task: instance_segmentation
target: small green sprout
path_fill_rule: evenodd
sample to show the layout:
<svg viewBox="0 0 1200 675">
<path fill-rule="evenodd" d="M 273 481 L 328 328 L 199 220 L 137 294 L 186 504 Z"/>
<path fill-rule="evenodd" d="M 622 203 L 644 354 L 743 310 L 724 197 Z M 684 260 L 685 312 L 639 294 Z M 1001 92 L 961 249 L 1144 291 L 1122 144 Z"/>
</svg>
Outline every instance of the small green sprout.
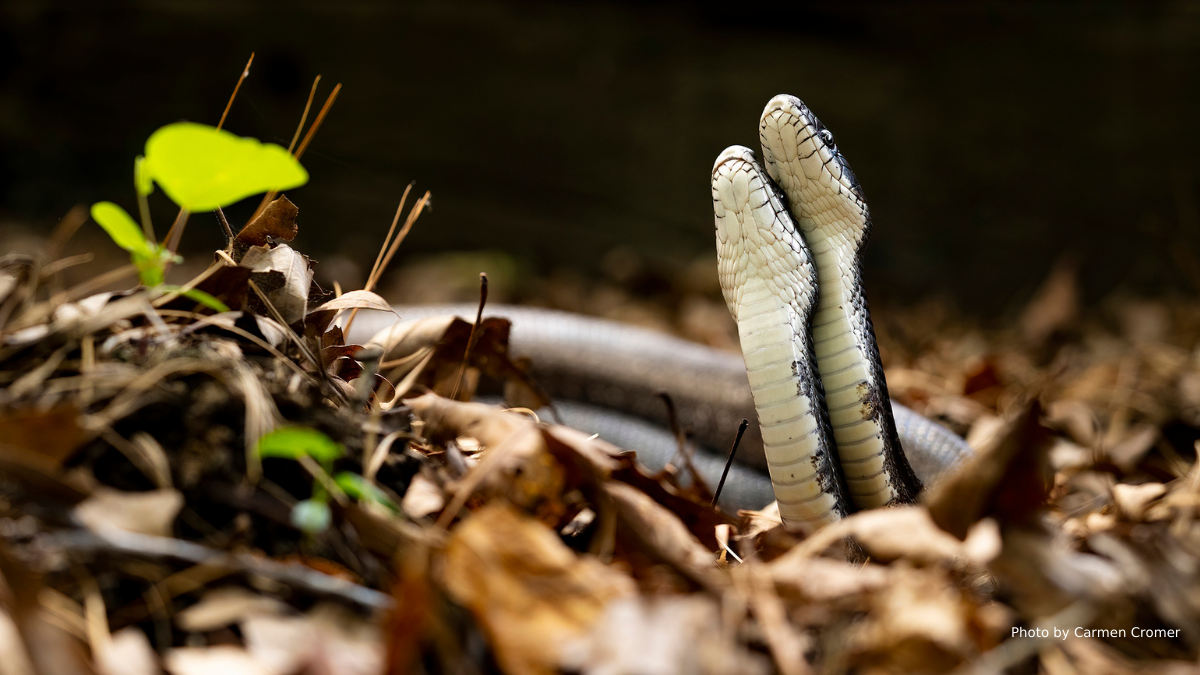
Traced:
<svg viewBox="0 0 1200 675">
<path fill-rule="evenodd" d="M 336 484 L 348 495 L 361 502 L 377 503 L 394 512 L 398 512 L 399 508 L 395 503 L 384 491 L 361 475 L 349 471 L 339 472 L 334 479 Z"/>
<path fill-rule="evenodd" d="M 283 427 L 264 435 L 257 444 L 256 451 L 260 458 L 270 457 L 297 460 L 308 456 L 316 461 L 326 474 L 330 473 L 334 462 L 345 454 L 343 446 L 318 430 L 302 427 Z M 315 481 L 313 485 L 313 496 L 296 504 L 291 512 L 291 520 L 296 527 L 311 534 L 319 532 L 328 527 L 331 517 L 328 505 L 329 496 L 321 481 Z M 333 484 L 348 496 L 359 501 L 379 504 L 393 512 L 399 512 L 399 507 L 384 491 L 361 476 L 350 471 L 342 471 L 333 480 Z"/>
<path fill-rule="evenodd" d="M 243 137 L 206 125 L 185 122 L 166 125 L 153 133 L 147 141 L 144 156 L 135 157 L 134 180 L 144 227 L 140 228 L 125 210 L 110 201 L 93 204 L 91 214 L 117 245 L 129 252 L 143 285 L 153 289 L 162 286 L 167 265 L 183 261 L 164 246 L 154 243 L 146 199 L 156 182 L 174 202 L 188 212 L 211 211 L 257 193 L 290 189 L 307 183 L 308 174 L 301 164 L 281 146 Z M 177 292 L 217 311 L 228 311 L 228 306 L 203 291 L 170 287 L 161 290 Z"/>
<path fill-rule="evenodd" d="M 275 430 L 261 437 L 257 446 L 258 455 L 263 458 L 272 457 L 296 460 L 303 456 L 311 457 L 328 470 L 334 461 L 343 455 L 343 446 L 334 441 L 327 435 L 317 430 L 303 427 L 284 427 Z"/>
</svg>

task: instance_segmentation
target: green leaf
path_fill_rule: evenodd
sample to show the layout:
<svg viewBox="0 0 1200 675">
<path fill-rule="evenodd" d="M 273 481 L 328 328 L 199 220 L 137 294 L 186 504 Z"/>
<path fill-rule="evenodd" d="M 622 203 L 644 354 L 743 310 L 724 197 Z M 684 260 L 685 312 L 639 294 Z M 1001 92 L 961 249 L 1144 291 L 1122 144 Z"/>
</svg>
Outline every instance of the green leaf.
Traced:
<svg viewBox="0 0 1200 675">
<path fill-rule="evenodd" d="M 226 312 L 230 311 L 229 307 L 219 299 L 206 292 L 196 289 L 191 289 L 183 290 L 181 286 L 169 285 L 163 287 L 163 290 L 169 292 L 176 292 L 194 301 L 218 312 Z"/>
<path fill-rule="evenodd" d="M 305 532 L 313 534 L 323 531 L 331 525 L 332 515 L 328 505 L 323 501 L 315 499 L 308 499 L 296 503 L 291 511 L 290 518 L 293 525 Z"/>
<path fill-rule="evenodd" d="M 348 495 L 359 501 L 378 503 L 394 511 L 399 511 L 398 507 L 394 502 L 383 490 L 360 475 L 349 471 L 339 472 L 334 479 L 336 484 Z"/>
<path fill-rule="evenodd" d="M 135 188 L 139 195 L 145 196 L 150 194 L 153 190 L 153 185 L 152 178 L 146 169 L 143 155 L 138 155 L 135 159 L 135 167 L 134 174 Z"/>
<path fill-rule="evenodd" d="M 260 438 L 257 447 L 257 451 L 260 457 L 273 457 L 295 459 L 307 455 L 323 464 L 331 463 L 343 455 L 343 447 L 325 434 L 314 429 L 302 427 L 284 427 L 267 434 Z"/>
<path fill-rule="evenodd" d="M 111 202 L 103 201 L 93 205 L 91 209 L 91 216 L 109 235 L 118 246 L 132 253 L 136 256 L 141 255 L 148 258 L 153 255 L 150 245 L 145 238 L 143 231 L 123 208 Z"/>
<path fill-rule="evenodd" d="M 191 212 L 210 211 L 233 203 L 248 196 L 273 190 L 281 191 L 303 185 L 309 179 L 306 170 L 283 147 L 249 138 L 244 138 L 214 127 L 193 123 L 175 123 L 160 128 L 151 135 L 146 144 L 144 169 L 173 201 Z"/>
</svg>

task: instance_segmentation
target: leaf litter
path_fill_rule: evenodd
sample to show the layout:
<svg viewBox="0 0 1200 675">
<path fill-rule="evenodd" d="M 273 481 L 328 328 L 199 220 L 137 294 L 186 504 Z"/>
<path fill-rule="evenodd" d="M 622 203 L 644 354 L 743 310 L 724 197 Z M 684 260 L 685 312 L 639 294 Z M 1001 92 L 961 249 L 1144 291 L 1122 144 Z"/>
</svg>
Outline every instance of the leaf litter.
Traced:
<svg viewBox="0 0 1200 675">
<path fill-rule="evenodd" d="M 1200 654 L 1200 313 L 1194 302 L 1124 297 L 1085 310 L 1078 299 L 1077 264 L 1065 258 L 1011 329 L 987 329 L 935 302 L 877 314 L 877 326 L 893 397 L 970 438 L 978 453 L 911 506 L 859 513 L 805 537 L 782 530 L 776 507 L 730 515 L 712 507 L 706 488 L 679 481 L 679 471 L 649 472 L 628 449 L 536 417 L 551 401 L 508 350 L 508 320 L 444 317 L 398 322 L 365 345 L 346 344 L 344 325 L 357 310 L 392 311 L 371 289 L 428 200 L 426 193 L 381 252 L 366 289 L 328 294 L 314 283 L 311 260 L 292 247 L 299 209 L 284 196 L 269 202 L 194 284 L 229 307 L 220 312 L 185 295 L 153 296 L 144 288 L 67 297 L 44 285 L 37 259 L 4 259 L 0 279 L 0 673 L 474 673 L 1191 672 Z M 729 344 L 712 325 L 716 300 L 692 289 L 672 322 L 686 335 L 703 323 L 707 341 Z M 651 301 L 617 291 L 605 295 L 610 310 L 628 300 L 630 315 L 649 316 Z M 503 391 L 507 408 L 473 401 L 478 391 Z"/>
</svg>

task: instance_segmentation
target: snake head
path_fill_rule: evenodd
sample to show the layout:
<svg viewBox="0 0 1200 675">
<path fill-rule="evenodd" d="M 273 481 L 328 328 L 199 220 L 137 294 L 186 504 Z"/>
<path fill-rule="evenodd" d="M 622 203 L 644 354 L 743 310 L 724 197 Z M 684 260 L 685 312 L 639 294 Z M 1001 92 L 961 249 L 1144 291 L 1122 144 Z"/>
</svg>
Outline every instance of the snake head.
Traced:
<svg viewBox="0 0 1200 675">
<path fill-rule="evenodd" d="M 800 99 L 789 95 L 779 95 L 770 100 L 762 113 L 759 129 L 765 169 L 786 195 L 805 232 L 809 231 L 808 219 L 824 221 L 845 219 L 866 226 L 867 209 L 858 180 L 834 142 L 833 135 Z"/>
<path fill-rule="evenodd" d="M 738 317 L 742 293 L 751 279 L 764 284 L 803 308 L 806 315 L 815 294 L 815 273 L 810 254 L 788 210 L 786 199 L 756 159 L 753 151 L 743 146 L 731 146 L 721 153 L 714 164 L 711 183 L 718 256 L 718 273 L 727 304 L 734 318 Z"/>
</svg>

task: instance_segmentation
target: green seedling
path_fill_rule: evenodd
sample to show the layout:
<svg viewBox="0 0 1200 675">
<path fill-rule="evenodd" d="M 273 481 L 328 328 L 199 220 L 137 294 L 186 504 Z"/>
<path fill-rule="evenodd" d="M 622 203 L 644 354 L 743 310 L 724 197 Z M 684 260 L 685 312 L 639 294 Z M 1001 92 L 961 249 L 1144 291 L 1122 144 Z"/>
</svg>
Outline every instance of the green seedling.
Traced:
<svg viewBox="0 0 1200 675">
<path fill-rule="evenodd" d="M 257 193 L 290 189 L 307 183 L 308 174 L 298 161 L 281 146 L 243 137 L 206 125 L 184 122 L 167 125 L 154 132 L 147 141 L 144 155 L 135 159 L 134 179 L 143 225 L 141 229 L 125 210 L 110 201 L 93 204 L 91 215 L 120 247 L 130 252 L 141 283 L 148 287 L 181 294 L 217 311 L 228 311 L 227 307 L 213 296 L 196 290 L 162 286 L 167 265 L 183 260 L 164 246 L 155 243 L 145 198 L 157 183 L 166 195 L 187 212 L 211 211 Z"/>
<path fill-rule="evenodd" d="M 345 471 L 339 473 L 334 479 L 336 484 L 348 495 L 361 502 L 376 503 L 394 512 L 399 512 L 399 508 L 393 500 L 379 487 L 362 476 L 353 472 Z"/>
<path fill-rule="evenodd" d="M 330 474 L 334 462 L 345 454 L 343 446 L 317 430 L 301 427 L 284 427 L 266 434 L 259 440 L 256 451 L 260 458 L 280 458 L 298 461 L 306 457 L 316 461 L 325 474 Z M 291 518 L 294 525 L 311 535 L 327 528 L 332 518 L 328 505 L 329 496 L 322 479 L 313 483 L 313 496 L 296 504 L 293 508 Z M 361 502 L 378 503 L 396 514 L 400 508 L 384 491 L 360 475 L 343 470 L 333 480 L 333 485 L 348 496 Z"/>
<path fill-rule="evenodd" d="M 260 458 L 280 458 L 298 461 L 306 457 L 316 461 L 327 476 L 331 472 L 334 461 L 343 455 L 343 447 L 325 434 L 314 429 L 299 427 L 284 427 L 273 431 L 260 438 L 255 450 Z M 332 516 L 328 504 L 329 496 L 321 481 L 314 481 L 312 498 L 296 503 L 291 514 L 292 524 L 310 535 L 321 532 L 329 526 Z"/>
<path fill-rule="evenodd" d="M 257 448 L 258 455 L 264 458 L 271 457 L 297 460 L 304 456 L 310 457 L 318 462 L 325 470 L 330 470 L 334 461 L 343 455 L 343 447 L 323 433 L 314 429 L 302 427 L 283 427 L 267 434 L 260 438 Z"/>
</svg>

